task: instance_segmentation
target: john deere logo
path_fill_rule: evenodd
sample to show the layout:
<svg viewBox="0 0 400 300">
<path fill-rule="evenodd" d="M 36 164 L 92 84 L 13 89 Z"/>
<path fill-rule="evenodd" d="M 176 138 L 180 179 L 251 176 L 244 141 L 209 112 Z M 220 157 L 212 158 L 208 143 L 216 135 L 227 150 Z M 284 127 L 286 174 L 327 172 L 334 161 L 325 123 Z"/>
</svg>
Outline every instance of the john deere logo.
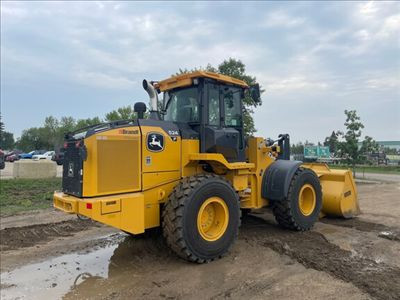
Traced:
<svg viewBox="0 0 400 300">
<path fill-rule="evenodd" d="M 149 133 L 147 136 L 147 146 L 148 150 L 155 152 L 158 152 L 163 150 L 164 148 L 164 136 L 158 133 Z"/>
</svg>

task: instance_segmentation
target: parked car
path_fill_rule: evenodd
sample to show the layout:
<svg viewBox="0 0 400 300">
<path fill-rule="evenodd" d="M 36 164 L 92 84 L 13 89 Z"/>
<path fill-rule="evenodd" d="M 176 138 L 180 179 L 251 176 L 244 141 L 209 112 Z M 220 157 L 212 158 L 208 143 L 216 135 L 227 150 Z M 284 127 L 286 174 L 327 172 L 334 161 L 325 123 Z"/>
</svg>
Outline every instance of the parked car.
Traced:
<svg viewBox="0 0 400 300">
<path fill-rule="evenodd" d="M 43 154 L 47 152 L 46 150 L 34 150 L 36 151 L 32 151 L 28 153 L 23 153 L 18 156 L 22 159 L 32 159 L 33 155 L 38 155 Z"/>
<path fill-rule="evenodd" d="M 32 160 L 39 160 L 46 159 L 51 160 L 55 153 L 55 151 L 48 151 L 43 154 L 35 154 L 32 156 Z"/>
<path fill-rule="evenodd" d="M 35 152 L 36 151 L 32 151 L 28 153 L 22 153 L 19 155 L 20 159 L 31 159 L 33 155 Z"/>
<path fill-rule="evenodd" d="M 56 165 L 63 165 L 64 160 L 64 156 L 65 152 L 64 154 L 65 149 L 63 148 L 60 149 L 60 150 L 56 152 L 52 159 L 54 161 L 58 164 Z"/>
<path fill-rule="evenodd" d="M 14 153 L 10 153 L 12 154 L 7 154 L 5 157 L 5 161 L 9 162 L 13 162 L 19 160 L 19 155 Z"/>
<path fill-rule="evenodd" d="M 5 167 L 5 157 L 4 153 L 0 148 L 0 169 L 4 169 Z"/>
<path fill-rule="evenodd" d="M 16 161 L 20 159 L 19 156 L 19 154 L 22 152 L 18 150 L 14 150 L 9 152 L 5 155 L 5 161 L 8 162 L 12 162 Z"/>
</svg>

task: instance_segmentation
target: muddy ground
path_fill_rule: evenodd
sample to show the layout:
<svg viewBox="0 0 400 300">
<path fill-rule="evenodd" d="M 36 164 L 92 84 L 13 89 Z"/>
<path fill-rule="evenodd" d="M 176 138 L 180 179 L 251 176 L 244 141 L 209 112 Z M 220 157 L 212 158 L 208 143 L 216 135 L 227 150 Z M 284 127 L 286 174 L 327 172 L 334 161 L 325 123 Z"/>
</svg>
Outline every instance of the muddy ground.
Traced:
<svg viewBox="0 0 400 300">
<path fill-rule="evenodd" d="M 311 231 L 302 233 L 283 230 L 278 227 L 269 211 L 255 212 L 244 219 L 238 241 L 225 257 L 209 264 L 197 265 L 180 260 L 168 250 L 157 232 L 134 238 L 107 227 L 50 210 L 32 214 L 3 218 L 1 223 L 1 299 L 222 299 L 400 299 L 400 183 L 358 184 L 360 203 L 363 214 L 353 220 L 331 219 L 322 219 Z"/>
</svg>

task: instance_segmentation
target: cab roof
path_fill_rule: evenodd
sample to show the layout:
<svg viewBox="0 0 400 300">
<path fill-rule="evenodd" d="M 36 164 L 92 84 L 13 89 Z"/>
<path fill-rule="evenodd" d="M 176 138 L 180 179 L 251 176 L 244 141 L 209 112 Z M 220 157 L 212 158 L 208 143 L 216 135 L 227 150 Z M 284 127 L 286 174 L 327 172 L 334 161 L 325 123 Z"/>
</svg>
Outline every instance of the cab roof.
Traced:
<svg viewBox="0 0 400 300">
<path fill-rule="evenodd" d="M 179 87 L 183 87 L 192 85 L 193 79 L 201 77 L 214 79 L 218 81 L 239 86 L 243 88 L 248 88 L 248 85 L 244 81 L 228 76 L 211 72 L 205 71 L 197 71 L 193 72 L 180 75 L 173 76 L 170 78 L 160 81 L 154 85 L 161 91 L 165 91 L 173 89 Z"/>
</svg>

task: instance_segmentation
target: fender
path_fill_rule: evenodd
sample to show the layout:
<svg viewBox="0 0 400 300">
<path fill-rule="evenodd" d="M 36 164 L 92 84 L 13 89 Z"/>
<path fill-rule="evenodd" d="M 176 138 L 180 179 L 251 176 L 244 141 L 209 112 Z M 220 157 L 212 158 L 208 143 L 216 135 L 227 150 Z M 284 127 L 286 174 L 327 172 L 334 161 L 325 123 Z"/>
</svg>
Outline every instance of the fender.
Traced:
<svg viewBox="0 0 400 300">
<path fill-rule="evenodd" d="M 287 196 L 289 188 L 290 183 L 294 174 L 299 167 L 303 163 L 300 161 L 280 160 L 276 160 L 264 173 L 262 181 L 262 197 L 266 199 L 275 201 L 279 201 L 283 199 Z"/>
</svg>

